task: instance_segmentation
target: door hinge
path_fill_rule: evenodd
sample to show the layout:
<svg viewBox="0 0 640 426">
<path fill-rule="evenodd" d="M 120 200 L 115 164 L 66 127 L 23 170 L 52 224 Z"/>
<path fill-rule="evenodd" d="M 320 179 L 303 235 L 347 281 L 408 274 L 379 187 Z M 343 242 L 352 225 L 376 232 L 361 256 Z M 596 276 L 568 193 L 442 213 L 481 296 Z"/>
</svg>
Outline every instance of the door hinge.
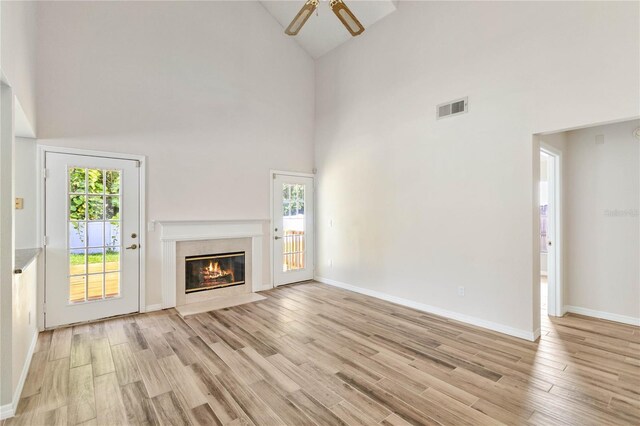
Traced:
<svg viewBox="0 0 640 426">
<path fill-rule="evenodd" d="M 136 168 L 140 168 L 141 164 L 142 163 L 138 160 L 136 160 Z"/>
<path fill-rule="evenodd" d="M 47 302 L 43 303 L 43 313 L 46 313 L 46 309 L 47 305 L 46 303 Z"/>
<path fill-rule="evenodd" d="M 43 177 L 44 179 L 48 178 L 49 172 L 47 168 L 44 168 L 43 171 Z"/>
<path fill-rule="evenodd" d="M 46 246 L 47 246 L 49 239 L 48 241 L 48 236 L 43 236 L 43 245 Z"/>
</svg>

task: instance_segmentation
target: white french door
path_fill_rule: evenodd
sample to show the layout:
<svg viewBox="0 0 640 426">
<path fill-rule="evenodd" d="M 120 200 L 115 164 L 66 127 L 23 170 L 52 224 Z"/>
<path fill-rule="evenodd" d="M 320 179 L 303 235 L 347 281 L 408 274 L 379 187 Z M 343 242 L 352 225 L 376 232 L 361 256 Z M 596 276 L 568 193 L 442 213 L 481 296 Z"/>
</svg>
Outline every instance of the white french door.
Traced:
<svg viewBox="0 0 640 426">
<path fill-rule="evenodd" d="M 139 244 L 140 180 L 138 162 L 133 160 L 48 152 L 45 155 L 45 263 L 45 327 L 52 327 L 139 311 Z"/>
<path fill-rule="evenodd" d="M 304 176 L 293 176 L 281 174 L 274 174 L 273 185 L 273 260 L 274 282 L 275 286 L 313 279 L 314 265 L 314 228 L 313 215 L 314 209 L 313 178 Z"/>
</svg>

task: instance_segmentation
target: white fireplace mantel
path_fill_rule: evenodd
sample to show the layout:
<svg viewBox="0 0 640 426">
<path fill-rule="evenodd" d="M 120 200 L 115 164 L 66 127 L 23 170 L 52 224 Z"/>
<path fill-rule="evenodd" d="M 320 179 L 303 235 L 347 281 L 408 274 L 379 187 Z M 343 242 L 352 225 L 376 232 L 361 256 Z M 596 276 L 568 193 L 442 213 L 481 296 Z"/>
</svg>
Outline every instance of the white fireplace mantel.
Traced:
<svg viewBox="0 0 640 426">
<path fill-rule="evenodd" d="M 162 250 L 162 269 L 161 273 L 162 291 L 162 309 L 176 307 L 176 244 L 180 241 L 191 241 L 215 239 L 252 238 L 252 291 L 262 290 L 262 270 L 263 220 L 244 220 L 242 221 L 161 221 L 157 222 L 161 227 L 160 237 Z"/>
</svg>

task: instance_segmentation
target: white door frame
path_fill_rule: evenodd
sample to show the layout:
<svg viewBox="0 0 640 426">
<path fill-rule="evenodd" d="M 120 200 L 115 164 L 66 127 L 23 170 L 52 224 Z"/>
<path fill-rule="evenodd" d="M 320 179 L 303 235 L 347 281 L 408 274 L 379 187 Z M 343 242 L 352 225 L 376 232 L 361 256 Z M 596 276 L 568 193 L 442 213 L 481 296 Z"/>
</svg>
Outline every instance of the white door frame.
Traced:
<svg viewBox="0 0 640 426">
<path fill-rule="evenodd" d="M 273 186 L 273 181 L 276 175 L 281 175 L 303 177 L 311 178 L 313 182 L 314 196 L 313 204 L 314 222 L 313 230 L 312 230 L 314 237 L 314 246 L 315 244 L 315 235 L 316 227 L 315 214 L 316 188 L 315 173 L 294 172 L 270 169 L 269 177 L 270 209 L 269 234 L 268 234 L 270 241 L 269 247 L 270 255 L 270 271 L 271 287 L 275 289 L 274 252 L 274 223 Z M 314 277 L 315 275 L 315 246 L 314 249 L 314 257 L 313 261 L 314 269 Z"/>
<path fill-rule="evenodd" d="M 552 267 L 548 268 L 548 299 L 547 303 L 548 309 L 548 315 L 560 317 L 564 315 L 563 287 L 562 274 L 562 262 L 563 258 L 562 253 L 562 199 L 562 152 L 547 144 L 541 141 L 540 144 L 540 152 L 548 155 L 552 165 L 553 175 L 549 174 L 549 213 L 551 216 L 552 225 L 549 229 L 549 239 L 553 245 L 553 258 L 549 263 Z"/>
<path fill-rule="evenodd" d="M 44 174 L 46 153 L 72 154 L 86 156 L 102 157 L 138 161 L 140 169 L 139 182 L 139 252 L 139 312 L 146 312 L 146 195 L 146 156 L 142 155 L 129 154 L 61 147 L 37 144 L 38 179 L 37 192 L 37 233 L 39 237 L 40 245 L 44 247 L 45 211 L 45 178 Z M 41 331 L 45 329 L 44 314 L 45 292 L 45 274 L 41 273 L 38 280 L 38 298 L 37 309 L 38 327 Z M 43 264 L 46 268 L 46 255 Z"/>
</svg>

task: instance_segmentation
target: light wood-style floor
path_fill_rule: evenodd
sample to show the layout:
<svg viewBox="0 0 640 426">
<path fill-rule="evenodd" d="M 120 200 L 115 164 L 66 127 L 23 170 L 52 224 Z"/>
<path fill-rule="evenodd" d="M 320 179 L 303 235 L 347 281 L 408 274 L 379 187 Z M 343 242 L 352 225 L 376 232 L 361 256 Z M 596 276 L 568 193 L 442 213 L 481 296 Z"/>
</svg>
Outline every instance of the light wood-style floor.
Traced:
<svg viewBox="0 0 640 426">
<path fill-rule="evenodd" d="M 314 282 L 263 292 L 267 300 L 189 317 L 185 322 L 171 310 L 127 317 L 41 333 L 16 416 L 3 425 L 85 424 L 112 425 L 128 424 L 331 425 L 366 425 L 447 424 L 451 425 L 518 424 L 568 424 L 581 425 L 640 424 L 640 328 L 575 316 L 543 321 L 543 337 L 535 343 L 513 338 Z"/>
</svg>

